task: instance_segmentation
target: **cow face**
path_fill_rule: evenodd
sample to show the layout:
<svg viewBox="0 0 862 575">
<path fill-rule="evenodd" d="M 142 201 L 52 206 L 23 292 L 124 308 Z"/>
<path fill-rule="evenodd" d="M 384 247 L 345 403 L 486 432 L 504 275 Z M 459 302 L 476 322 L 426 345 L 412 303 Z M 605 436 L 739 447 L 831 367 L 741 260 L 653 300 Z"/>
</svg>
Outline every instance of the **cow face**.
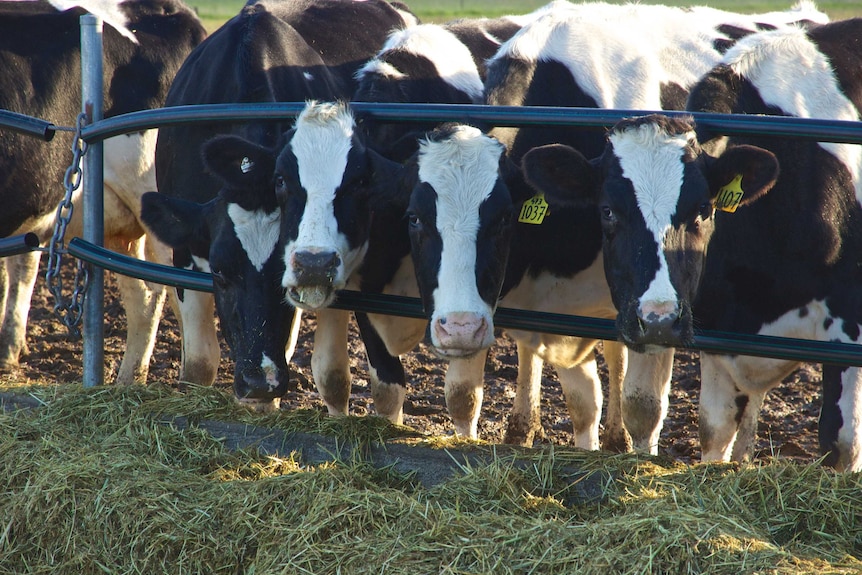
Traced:
<svg viewBox="0 0 862 575">
<path fill-rule="evenodd" d="M 408 214 L 412 253 L 420 292 L 426 313 L 431 319 L 430 331 L 432 343 L 438 353 L 445 357 L 470 356 L 491 345 L 494 339 L 493 315 L 498 301 L 508 255 L 512 225 L 512 200 L 500 174 L 504 148 L 498 141 L 469 126 L 445 126 L 432 133 L 422 142 L 417 156 L 418 178 L 410 199 Z"/>
<path fill-rule="evenodd" d="M 288 299 L 298 307 L 312 311 L 331 305 L 336 295 L 336 291 L 345 287 L 348 280 L 361 263 L 366 253 L 372 215 L 370 200 L 376 186 L 390 177 L 393 165 L 365 146 L 356 130 L 353 116 L 346 104 L 310 102 L 298 117 L 294 129 L 286 133 L 280 145 L 275 170 L 275 190 L 283 215 L 281 235 L 284 246 L 282 254 L 285 268 L 282 280 Z"/>
<path fill-rule="evenodd" d="M 728 148 L 718 159 L 705 154 L 697 142 L 692 121 L 651 115 L 641 118 L 623 120 L 612 129 L 603 155 L 591 162 L 572 149 L 556 145 L 536 148 L 524 156 L 523 165 L 528 182 L 551 198 L 576 197 L 579 202 L 594 202 L 599 208 L 603 235 L 603 253 L 606 276 L 618 315 L 617 325 L 623 341 L 636 351 L 648 351 L 648 346 L 675 346 L 689 344 L 693 337 L 691 305 L 701 278 L 708 246 L 715 225 L 714 210 L 718 207 L 729 211 L 747 205 L 767 192 L 777 179 L 778 165 L 774 155 L 763 149 L 747 146 Z"/>
<path fill-rule="evenodd" d="M 288 388 L 288 371 L 285 354 L 296 310 L 285 302 L 279 281 L 283 272 L 283 263 L 277 252 L 281 219 L 272 189 L 273 155 L 271 151 L 234 136 L 222 136 L 209 141 L 203 148 L 204 161 L 210 171 L 222 180 L 223 186 L 216 198 L 204 205 L 152 192 L 142 196 L 142 220 L 158 238 L 173 248 L 190 250 L 197 268 L 212 274 L 213 288 L 221 329 L 235 361 L 234 391 L 238 399 L 264 410 L 275 407 Z"/>
</svg>

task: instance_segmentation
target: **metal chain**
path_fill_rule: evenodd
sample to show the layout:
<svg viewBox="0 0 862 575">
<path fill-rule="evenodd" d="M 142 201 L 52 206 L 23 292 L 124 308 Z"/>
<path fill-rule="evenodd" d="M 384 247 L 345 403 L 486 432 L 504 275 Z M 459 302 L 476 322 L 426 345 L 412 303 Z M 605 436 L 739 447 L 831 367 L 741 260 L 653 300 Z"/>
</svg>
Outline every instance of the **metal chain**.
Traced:
<svg viewBox="0 0 862 575">
<path fill-rule="evenodd" d="M 83 128 L 86 124 L 87 114 L 83 112 L 77 118 L 75 133 L 71 147 L 73 155 L 72 163 L 66 170 L 64 179 L 65 195 L 57 208 L 53 235 L 48 248 L 49 258 L 46 274 L 46 282 L 55 300 L 54 313 L 67 328 L 71 336 L 81 338 L 80 324 L 83 314 L 83 305 L 90 282 L 88 265 L 78 259 L 73 292 L 68 300 L 64 298 L 61 274 L 61 255 L 67 253 L 64 243 L 66 229 L 72 218 L 74 207 L 72 202 L 73 194 L 80 187 L 83 177 L 82 160 L 87 151 L 88 146 L 81 136 Z"/>
</svg>

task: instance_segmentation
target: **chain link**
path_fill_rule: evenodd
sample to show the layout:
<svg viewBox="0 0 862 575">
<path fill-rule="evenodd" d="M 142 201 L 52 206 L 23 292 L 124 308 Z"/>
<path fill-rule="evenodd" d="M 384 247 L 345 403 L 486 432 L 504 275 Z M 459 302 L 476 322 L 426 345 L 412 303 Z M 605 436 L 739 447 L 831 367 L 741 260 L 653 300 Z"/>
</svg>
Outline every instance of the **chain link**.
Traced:
<svg viewBox="0 0 862 575">
<path fill-rule="evenodd" d="M 73 155 L 72 163 L 66 170 L 64 179 L 65 195 L 57 208 L 53 234 L 48 248 L 49 258 L 46 274 L 46 282 L 55 300 L 54 313 L 67 328 L 72 337 L 81 338 L 80 324 L 82 319 L 84 301 L 90 283 L 89 268 L 83 261 L 78 260 L 73 291 L 71 296 L 68 300 L 64 297 L 61 273 L 62 254 L 66 252 L 64 241 L 66 229 L 71 220 L 74 209 L 72 201 L 74 192 L 79 189 L 83 179 L 82 160 L 87 151 L 88 146 L 81 136 L 83 128 L 86 124 L 87 114 L 82 112 L 77 118 L 75 133 L 71 147 Z"/>
</svg>

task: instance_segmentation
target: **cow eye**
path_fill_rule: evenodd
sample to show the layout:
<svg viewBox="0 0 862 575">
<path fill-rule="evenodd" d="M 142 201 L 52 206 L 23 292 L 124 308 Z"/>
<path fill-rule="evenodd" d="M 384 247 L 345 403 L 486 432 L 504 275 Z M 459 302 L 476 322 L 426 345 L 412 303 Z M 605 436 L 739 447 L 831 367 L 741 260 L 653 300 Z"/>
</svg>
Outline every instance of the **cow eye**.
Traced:
<svg viewBox="0 0 862 575">
<path fill-rule="evenodd" d="M 710 202 L 704 202 L 699 209 L 699 215 L 701 219 L 705 221 L 712 217 L 714 213 L 714 205 Z"/>
<path fill-rule="evenodd" d="M 280 197 L 285 196 L 287 192 L 286 187 L 286 182 L 283 176 L 277 175 L 275 178 L 275 188 L 276 194 Z"/>
<path fill-rule="evenodd" d="M 224 274 L 221 270 L 222 269 L 212 266 L 210 272 L 212 276 L 215 283 L 223 287 L 227 282 L 226 278 Z"/>
<path fill-rule="evenodd" d="M 616 216 L 613 210 L 608 205 L 604 205 L 600 207 L 601 212 L 601 216 L 603 221 L 609 223 L 616 223 Z"/>
<path fill-rule="evenodd" d="M 422 224 L 420 218 L 416 214 L 412 212 L 408 212 L 406 215 L 410 228 L 415 229 L 421 228 Z"/>
</svg>

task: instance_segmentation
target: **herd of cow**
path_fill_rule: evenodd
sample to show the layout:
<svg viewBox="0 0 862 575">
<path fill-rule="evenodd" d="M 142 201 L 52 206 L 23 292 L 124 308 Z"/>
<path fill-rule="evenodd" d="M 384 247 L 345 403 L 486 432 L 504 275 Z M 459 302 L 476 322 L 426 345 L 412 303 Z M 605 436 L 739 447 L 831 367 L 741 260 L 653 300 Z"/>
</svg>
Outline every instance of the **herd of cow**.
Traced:
<svg viewBox="0 0 862 575">
<path fill-rule="evenodd" d="M 106 116 L 155 107 L 195 104 L 306 101 L 295 122 L 195 123 L 111 138 L 105 146 L 106 246 L 132 256 L 212 273 L 215 295 L 171 289 L 183 336 L 181 380 L 212 384 L 221 355 L 214 315 L 235 361 L 234 392 L 254 409 L 274 409 L 285 391 L 302 310 L 317 315 L 311 372 L 330 415 L 349 413 L 350 377 L 347 337 L 350 312 L 329 308 L 340 289 L 421 297 L 428 320 L 354 313 L 367 353 L 375 412 L 400 423 L 408 378 L 399 358 L 425 338 L 448 364 L 444 394 L 456 433 L 475 438 L 482 405 L 485 355 L 494 338 L 495 306 L 616 319 L 621 340 L 603 344 L 610 384 L 604 437 L 598 437 L 603 398 L 592 339 L 509 331 L 518 347 L 517 393 L 504 441 L 529 445 L 540 428 L 539 401 L 542 365 L 557 369 L 579 448 L 657 451 L 671 383 L 674 347 L 690 343 L 695 328 L 862 344 L 862 150 L 860 146 L 758 136 L 725 136 L 700 129 L 691 117 L 653 113 L 622 120 L 607 132 L 562 127 L 508 127 L 388 123 L 352 111 L 350 101 L 580 107 L 780 115 L 858 121 L 862 104 L 862 18 L 832 22 L 810 2 L 769 14 L 737 14 L 706 8 L 555 2 L 526 15 L 422 25 L 405 4 L 380 0 L 252 0 L 209 37 L 192 11 L 178 0 L 128 0 L 119 5 L 136 43 L 109 27 L 104 31 Z M 58 13 L 48 1 L 0 2 L 0 64 L 7 79 L 0 90 L 2 108 L 70 125 L 80 109 L 78 9 Z M 745 460 L 751 456 L 764 395 L 799 365 L 795 361 L 702 353 L 699 427 L 703 460 Z M 0 130 L 0 237 L 31 231 L 49 237 L 69 155 L 65 142 L 43 143 Z M 826 464 L 840 470 L 862 471 L 862 378 L 858 367 L 824 366 L 819 438 Z M 129 278 L 117 280 L 128 318 L 127 346 L 117 383 L 145 382 L 167 289 Z M 40 252 L 5 258 L 5 302 L 0 344 L 0 367 L 15 366 L 26 345 L 25 328 Z"/>
</svg>

